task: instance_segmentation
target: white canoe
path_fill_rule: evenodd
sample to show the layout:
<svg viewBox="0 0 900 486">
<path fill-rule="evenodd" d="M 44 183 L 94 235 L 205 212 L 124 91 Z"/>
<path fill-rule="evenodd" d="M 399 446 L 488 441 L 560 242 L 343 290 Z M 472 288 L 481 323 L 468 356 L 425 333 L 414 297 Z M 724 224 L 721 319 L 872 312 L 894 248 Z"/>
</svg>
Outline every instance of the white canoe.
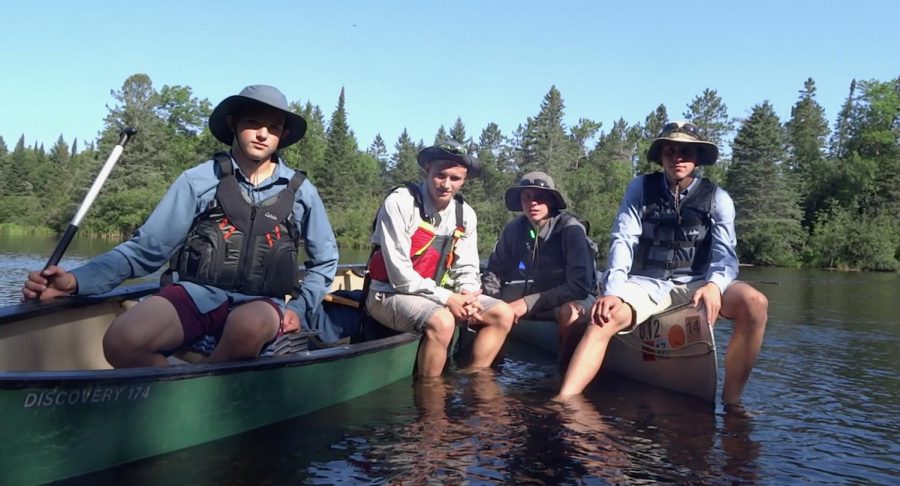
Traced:
<svg viewBox="0 0 900 486">
<path fill-rule="evenodd" d="M 607 353 L 602 370 L 610 371 L 634 380 L 715 402 L 717 386 L 717 362 L 714 335 L 704 315 L 686 304 L 652 317 L 627 334 L 621 334 L 614 338 Z M 558 353 L 555 323 L 544 321 L 523 321 L 514 326 L 511 337 L 554 354 Z"/>
</svg>

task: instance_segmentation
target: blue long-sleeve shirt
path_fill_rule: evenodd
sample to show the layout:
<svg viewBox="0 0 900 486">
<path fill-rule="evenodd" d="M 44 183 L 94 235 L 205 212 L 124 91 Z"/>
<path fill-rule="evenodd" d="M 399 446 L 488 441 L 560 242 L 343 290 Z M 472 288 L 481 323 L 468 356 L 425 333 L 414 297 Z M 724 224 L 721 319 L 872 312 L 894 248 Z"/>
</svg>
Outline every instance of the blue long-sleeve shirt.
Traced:
<svg viewBox="0 0 900 486">
<path fill-rule="evenodd" d="M 676 284 L 687 284 L 699 277 L 683 276 L 663 280 L 652 276 L 630 275 L 636 251 L 642 231 L 641 217 L 644 181 L 643 176 L 635 179 L 628 186 L 613 226 L 607 273 L 605 278 L 603 295 L 624 297 L 621 288 L 624 283 L 630 281 L 647 290 L 652 300 L 659 302 L 662 297 L 670 292 Z M 738 262 L 736 253 L 735 212 L 733 201 L 726 191 L 716 187 L 711 210 L 712 225 L 710 229 L 712 241 L 711 248 L 711 262 L 705 274 L 701 278 L 717 285 L 722 293 L 738 276 Z M 682 198 L 699 187 L 700 178 L 696 178 L 682 193 Z M 660 184 L 667 184 L 663 177 Z M 666 187 L 666 193 L 671 192 Z"/>
<path fill-rule="evenodd" d="M 109 291 L 125 280 L 150 274 L 165 265 L 185 241 L 195 218 L 203 212 L 214 199 L 219 180 L 215 171 L 216 162 L 211 160 L 183 172 L 172 185 L 146 221 L 129 240 L 72 271 L 78 281 L 78 295 L 91 295 Z M 307 273 L 300 286 L 299 306 L 305 309 L 315 309 L 331 286 L 338 264 L 338 251 L 335 238 L 322 201 L 315 186 L 307 178 L 296 192 L 293 208 L 293 214 L 298 233 L 304 241 L 308 260 L 304 263 Z M 232 161 L 235 176 L 244 194 L 252 201 L 262 201 L 277 194 L 286 187 L 295 173 L 280 160 L 272 175 L 254 187 L 242 173 L 236 163 Z M 250 296 L 189 282 L 179 282 L 185 289 L 201 313 L 207 313 L 229 299 L 236 304 L 258 296 Z M 273 300 L 283 305 L 280 299 Z"/>
</svg>

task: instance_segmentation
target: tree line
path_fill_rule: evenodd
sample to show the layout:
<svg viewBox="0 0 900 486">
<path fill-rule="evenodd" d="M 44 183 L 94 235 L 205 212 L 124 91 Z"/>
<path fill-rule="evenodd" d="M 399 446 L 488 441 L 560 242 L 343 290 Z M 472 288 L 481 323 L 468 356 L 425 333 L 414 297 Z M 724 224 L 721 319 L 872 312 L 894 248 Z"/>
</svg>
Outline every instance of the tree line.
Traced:
<svg viewBox="0 0 900 486">
<path fill-rule="evenodd" d="M 452 139 L 464 144 L 483 164 L 483 177 L 468 182 L 462 192 L 479 215 L 479 245 L 485 258 L 504 225 L 512 216 L 504 207 L 502 194 L 524 172 L 543 169 L 553 177 L 575 213 L 589 222 L 602 251 L 608 248 L 610 227 L 627 183 L 637 175 L 660 169 L 645 157 L 650 143 L 669 119 L 685 119 L 697 124 L 705 138 L 718 144 L 723 155 L 715 166 L 703 168 L 705 175 L 729 191 L 737 208 L 738 251 L 741 262 L 759 265 L 897 271 L 900 263 L 900 77 L 889 81 L 853 80 L 847 97 L 831 125 L 817 99 L 814 79 L 805 80 L 787 121 L 780 120 L 768 100 L 755 105 L 747 118 L 733 118 L 715 89 L 706 89 L 687 103 L 682 113 L 671 115 L 662 103 L 638 123 L 619 119 L 610 128 L 590 119 L 580 119 L 573 127 L 564 124 L 565 102 L 557 87 L 550 88 L 536 113 L 505 135 L 496 123 L 489 123 L 478 135 L 470 134 L 460 118 L 437 129 L 434 140 Z M 108 109 L 101 135 L 82 146 L 61 136 L 48 152 L 43 145 L 27 145 L 23 133 L 11 151 L 0 135 L 0 231 L 29 232 L 62 232 L 118 138 L 119 127 L 132 126 L 141 129 L 120 160 L 81 227 L 82 233 L 120 239 L 128 237 L 146 218 L 178 173 L 226 148 L 205 127 L 213 104 L 194 95 L 189 86 L 166 86 L 156 89 L 147 74 L 135 74 L 110 93 L 116 104 Z M 312 101 L 291 103 L 309 122 L 306 137 L 280 153 L 289 166 L 304 170 L 320 191 L 341 247 L 367 248 L 372 219 L 387 191 L 403 182 L 422 178 L 415 154 L 432 141 L 414 140 L 405 129 L 390 147 L 380 134 L 362 151 L 349 123 L 343 88 L 329 119 Z"/>
</svg>

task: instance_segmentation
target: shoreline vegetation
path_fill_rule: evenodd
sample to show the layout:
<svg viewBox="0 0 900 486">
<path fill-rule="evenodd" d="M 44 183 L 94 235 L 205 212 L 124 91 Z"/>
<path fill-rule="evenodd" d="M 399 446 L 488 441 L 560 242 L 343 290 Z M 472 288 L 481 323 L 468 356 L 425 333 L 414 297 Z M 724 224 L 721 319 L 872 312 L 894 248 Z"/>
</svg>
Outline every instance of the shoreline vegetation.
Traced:
<svg viewBox="0 0 900 486">
<path fill-rule="evenodd" d="M 459 117 L 437 128 L 433 140 L 456 139 L 483 164 L 483 177 L 467 182 L 462 193 L 478 214 L 479 248 L 486 256 L 506 222 L 514 215 L 504 208 L 502 193 L 526 171 L 541 170 L 550 173 L 571 204 L 571 211 L 591 223 L 591 236 L 601 248 L 600 263 L 605 260 L 610 228 L 626 185 L 637 175 L 659 169 L 645 158 L 648 146 L 666 121 L 684 118 L 700 126 L 703 137 L 717 144 L 723 155 L 716 165 L 704 168 L 703 175 L 728 190 L 735 202 L 739 260 L 750 265 L 851 270 L 900 271 L 900 77 L 890 80 L 854 80 L 839 112 L 828 117 L 816 100 L 815 81 L 810 78 L 803 82 L 789 120 L 780 120 L 764 94 L 747 116 L 735 118 L 715 89 L 708 88 L 681 107 L 658 106 L 641 121 L 619 120 L 609 127 L 585 118 L 567 127 L 562 93 L 552 85 L 535 112 L 510 133 L 502 133 L 494 122 L 472 135 Z M 189 86 L 154 86 L 147 74 L 134 74 L 113 92 L 102 132 L 92 141 L 66 140 L 62 134 L 49 150 L 20 136 L 11 149 L 0 135 L 0 235 L 57 235 L 63 232 L 118 138 L 120 126 L 138 126 L 140 131 L 123 154 L 79 230 L 81 236 L 116 241 L 125 240 L 144 221 L 174 179 L 186 169 L 225 149 L 205 127 L 213 103 L 194 94 Z M 292 108 L 308 120 L 308 134 L 297 144 L 281 151 L 286 164 L 305 171 L 319 190 L 342 250 L 367 250 L 372 219 L 383 198 L 393 187 L 422 178 L 414 156 L 432 140 L 414 139 L 406 129 L 390 144 L 379 133 L 364 151 L 352 132 L 342 89 L 329 119 L 313 101 L 293 101 Z"/>
</svg>

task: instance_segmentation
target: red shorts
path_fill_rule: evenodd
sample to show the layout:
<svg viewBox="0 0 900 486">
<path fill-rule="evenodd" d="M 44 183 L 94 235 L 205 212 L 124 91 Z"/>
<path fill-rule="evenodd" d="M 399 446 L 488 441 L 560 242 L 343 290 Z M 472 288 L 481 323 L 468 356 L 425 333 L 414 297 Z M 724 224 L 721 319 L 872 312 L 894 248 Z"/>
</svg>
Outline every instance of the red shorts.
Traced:
<svg viewBox="0 0 900 486">
<path fill-rule="evenodd" d="M 242 302 L 232 306 L 230 301 L 226 301 L 216 308 L 206 313 L 201 313 L 182 286 L 174 284 L 163 287 L 156 295 L 165 298 L 174 306 L 178 314 L 183 330 L 184 336 L 183 344 L 191 344 L 205 335 L 221 336 L 228 316 L 231 311 L 241 305 L 257 301 L 263 301 L 270 304 L 275 309 L 279 316 L 279 322 L 283 321 L 283 314 L 280 306 L 266 298 L 258 298 Z"/>
</svg>

